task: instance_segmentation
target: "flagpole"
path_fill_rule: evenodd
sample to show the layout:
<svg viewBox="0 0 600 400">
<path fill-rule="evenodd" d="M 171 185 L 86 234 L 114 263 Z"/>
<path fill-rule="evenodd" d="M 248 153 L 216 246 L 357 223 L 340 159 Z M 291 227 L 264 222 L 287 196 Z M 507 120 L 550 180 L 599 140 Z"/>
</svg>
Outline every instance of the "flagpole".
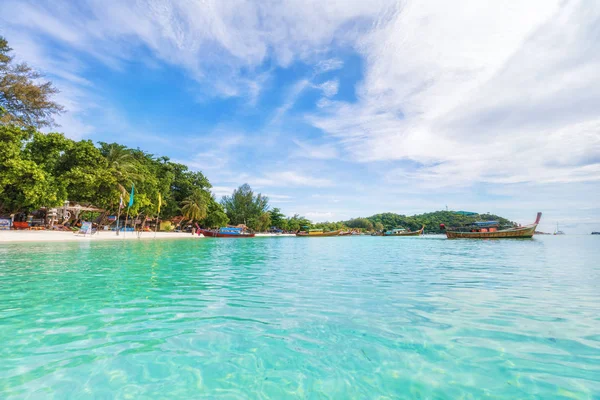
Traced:
<svg viewBox="0 0 600 400">
<path fill-rule="evenodd" d="M 154 237 L 156 238 L 159 221 L 160 211 L 162 203 L 162 198 L 160 192 L 158 194 L 158 206 L 156 220 L 155 232 L 155 236 Z"/>
<path fill-rule="evenodd" d="M 124 226 L 124 234 L 123 236 L 125 237 L 127 227 L 129 211 L 129 206 L 127 209 L 125 225 Z"/>
<path fill-rule="evenodd" d="M 133 204 L 134 200 L 134 185 L 132 182 L 132 187 L 128 204 L 127 212 L 126 217 L 125 227 L 124 236 L 127 228 L 128 217 L 130 208 Z"/>
<path fill-rule="evenodd" d="M 119 226 L 121 210 L 121 205 L 119 205 L 118 215 L 117 218 L 116 231 L 116 235 L 119 236 Z"/>
</svg>

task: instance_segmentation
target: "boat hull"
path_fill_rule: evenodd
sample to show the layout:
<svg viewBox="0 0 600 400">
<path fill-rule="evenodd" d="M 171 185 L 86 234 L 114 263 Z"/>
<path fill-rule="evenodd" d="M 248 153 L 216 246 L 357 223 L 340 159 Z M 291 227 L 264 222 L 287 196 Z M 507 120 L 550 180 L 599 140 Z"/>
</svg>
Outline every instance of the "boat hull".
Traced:
<svg viewBox="0 0 600 400">
<path fill-rule="evenodd" d="M 249 238 L 256 237 L 254 233 L 232 234 L 223 233 L 217 232 L 201 229 L 199 229 L 199 233 L 203 234 L 206 237 L 228 238 Z"/>
<path fill-rule="evenodd" d="M 300 232 L 296 233 L 297 238 L 298 237 L 326 237 L 339 236 L 341 230 L 336 230 L 338 231 L 326 232 L 314 232 L 310 233 L 304 232 Z"/>
<path fill-rule="evenodd" d="M 452 239 L 458 238 L 481 239 L 489 239 L 512 238 L 532 238 L 534 234 L 537 224 L 533 225 L 527 226 L 526 227 L 514 228 L 492 232 L 464 232 L 446 231 L 447 238 Z"/>
<path fill-rule="evenodd" d="M 447 239 L 493 239 L 516 238 L 532 238 L 539 223 L 542 215 L 540 211 L 534 223 L 526 226 L 507 229 L 489 232 L 463 232 L 452 230 L 446 230 Z"/>
</svg>

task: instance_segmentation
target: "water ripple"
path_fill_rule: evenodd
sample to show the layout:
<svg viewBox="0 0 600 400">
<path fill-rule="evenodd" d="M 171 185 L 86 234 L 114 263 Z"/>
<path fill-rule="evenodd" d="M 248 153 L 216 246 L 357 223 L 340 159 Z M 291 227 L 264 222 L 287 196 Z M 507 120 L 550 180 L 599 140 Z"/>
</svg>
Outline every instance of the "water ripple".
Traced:
<svg viewBox="0 0 600 400">
<path fill-rule="evenodd" d="M 18 244 L 0 246 L 0 398 L 332 398 L 557 398 L 600 399 L 600 248 L 595 237 L 570 237 L 507 241 L 449 241 L 439 237 L 407 238 L 333 238 L 299 240 L 292 238 L 245 240 L 152 241 L 121 243 Z"/>
</svg>

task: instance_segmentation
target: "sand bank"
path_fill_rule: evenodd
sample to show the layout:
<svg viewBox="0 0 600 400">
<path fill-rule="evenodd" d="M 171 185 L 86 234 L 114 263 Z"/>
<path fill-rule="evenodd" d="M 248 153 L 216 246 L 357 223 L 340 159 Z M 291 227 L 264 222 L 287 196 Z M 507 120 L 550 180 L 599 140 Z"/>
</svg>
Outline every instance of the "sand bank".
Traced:
<svg viewBox="0 0 600 400">
<path fill-rule="evenodd" d="M 293 234 L 282 234 L 264 233 L 256 233 L 255 237 L 294 237 L 297 235 Z"/>
<path fill-rule="evenodd" d="M 124 235 L 122 231 L 118 237 L 113 231 L 101 231 L 94 234 L 85 236 L 69 232 L 51 231 L 31 231 L 27 230 L 21 231 L 0 231 L 0 244 L 4 243 L 19 242 L 50 242 L 85 241 L 131 240 L 177 239 L 196 239 L 204 237 L 202 236 L 199 237 L 190 233 L 160 232 L 155 233 L 147 232 L 142 233 L 139 238 L 135 232 L 126 232 Z"/>
</svg>

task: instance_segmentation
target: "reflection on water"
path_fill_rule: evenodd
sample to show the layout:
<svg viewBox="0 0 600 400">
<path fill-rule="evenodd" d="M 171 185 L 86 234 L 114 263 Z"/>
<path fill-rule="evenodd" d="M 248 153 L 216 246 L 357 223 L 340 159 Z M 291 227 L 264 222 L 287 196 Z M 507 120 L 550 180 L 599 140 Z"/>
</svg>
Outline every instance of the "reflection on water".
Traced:
<svg viewBox="0 0 600 400">
<path fill-rule="evenodd" d="M 283 238 L 228 240 L 145 241 L 124 243 L 13 244 L 0 247 L 0 397 L 5 398 L 278 398 L 524 398 L 596 398 L 600 396 L 600 248 L 599 237 L 537 237 L 532 240 L 477 241 L 445 240 L 441 237 L 403 238 L 352 237 L 307 239 Z"/>
</svg>

